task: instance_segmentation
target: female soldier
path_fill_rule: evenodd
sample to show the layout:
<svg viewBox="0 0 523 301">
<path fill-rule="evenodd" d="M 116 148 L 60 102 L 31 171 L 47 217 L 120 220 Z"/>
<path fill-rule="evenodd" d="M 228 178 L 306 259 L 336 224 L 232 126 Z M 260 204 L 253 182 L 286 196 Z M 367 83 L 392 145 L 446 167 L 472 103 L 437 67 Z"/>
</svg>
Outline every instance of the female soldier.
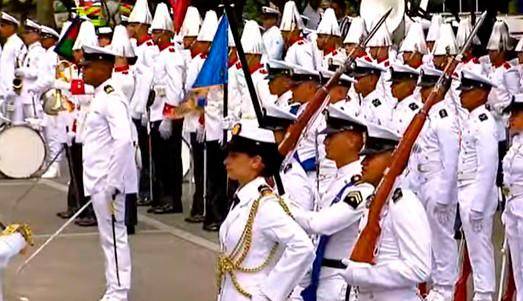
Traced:
<svg viewBox="0 0 523 301">
<path fill-rule="evenodd" d="M 299 281 L 303 277 L 314 258 L 314 248 L 308 236 L 292 218 L 286 205 L 270 188 L 265 179 L 277 173 L 281 162 L 273 132 L 248 123 L 244 122 L 233 127 L 233 136 L 227 147 L 226 168 L 229 178 L 239 182 L 239 187 L 234 196 L 232 207 L 220 229 L 221 254 L 218 261 L 219 301 L 241 301 L 245 300 L 260 301 L 264 300 L 279 301 L 285 300 Z"/>
</svg>

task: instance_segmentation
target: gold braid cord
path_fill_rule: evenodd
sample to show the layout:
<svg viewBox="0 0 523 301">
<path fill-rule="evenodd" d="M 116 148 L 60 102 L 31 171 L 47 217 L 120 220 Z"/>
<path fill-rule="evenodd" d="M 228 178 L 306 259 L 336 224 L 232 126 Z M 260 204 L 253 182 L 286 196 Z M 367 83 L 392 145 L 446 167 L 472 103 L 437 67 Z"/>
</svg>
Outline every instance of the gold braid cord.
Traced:
<svg viewBox="0 0 523 301">
<path fill-rule="evenodd" d="M 26 224 L 12 224 L 8 226 L 1 232 L 0 236 L 5 236 L 13 234 L 17 232 L 21 234 L 24 238 L 28 244 L 32 246 L 34 244 L 33 239 L 33 235 L 32 231 L 28 225 Z"/>
<path fill-rule="evenodd" d="M 251 294 L 241 287 L 236 275 L 238 273 L 247 273 L 251 274 L 260 272 L 267 267 L 274 257 L 278 248 L 278 242 L 272 247 L 266 260 L 260 266 L 251 268 L 242 266 L 243 261 L 245 260 L 252 245 L 252 235 L 254 219 L 258 211 L 261 200 L 268 195 L 275 195 L 271 192 L 262 192 L 262 195 L 258 199 L 254 201 L 249 214 L 245 228 L 238 242 L 230 255 L 223 253 L 220 254 L 218 258 L 217 269 L 217 283 L 219 290 L 225 276 L 229 274 L 233 285 L 238 292 L 248 298 L 252 298 Z M 290 216 L 292 217 L 291 213 L 287 205 L 282 199 L 278 197 L 278 201 L 283 210 Z"/>
</svg>

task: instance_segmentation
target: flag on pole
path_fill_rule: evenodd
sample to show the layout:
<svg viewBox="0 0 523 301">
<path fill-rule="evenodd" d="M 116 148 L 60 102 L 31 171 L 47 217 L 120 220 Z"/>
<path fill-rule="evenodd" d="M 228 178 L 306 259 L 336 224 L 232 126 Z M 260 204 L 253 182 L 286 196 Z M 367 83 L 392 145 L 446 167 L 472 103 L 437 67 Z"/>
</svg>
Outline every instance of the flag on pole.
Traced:
<svg viewBox="0 0 523 301">
<path fill-rule="evenodd" d="M 72 49 L 75 42 L 79 33 L 80 28 L 82 21 L 79 17 L 74 19 L 62 38 L 58 42 L 54 50 L 58 55 L 70 61 L 74 61 L 73 55 L 73 51 Z"/>
<path fill-rule="evenodd" d="M 173 13 L 174 17 L 173 16 L 174 31 L 178 33 L 183 23 L 188 7 L 190 4 L 190 0 L 169 0 L 171 5 L 173 9 Z"/>
<path fill-rule="evenodd" d="M 228 83 L 228 31 L 229 23 L 226 14 L 224 14 L 219 24 L 209 53 L 193 85 L 193 88 L 200 88 L 218 85 L 222 85 Z"/>
</svg>

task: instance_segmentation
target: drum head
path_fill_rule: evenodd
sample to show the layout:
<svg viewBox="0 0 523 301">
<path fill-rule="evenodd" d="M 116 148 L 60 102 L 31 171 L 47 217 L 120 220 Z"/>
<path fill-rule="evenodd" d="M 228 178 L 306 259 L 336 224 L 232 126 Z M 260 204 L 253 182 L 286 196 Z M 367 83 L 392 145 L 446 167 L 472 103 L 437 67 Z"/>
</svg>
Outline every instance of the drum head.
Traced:
<svg viewBox="0 0 523 301">
<path fill-rule="evenodd" d="M 182 139 L 182 148 L 181 153 L 182 159 L 182 163 L 183 177 L 185 177 L 189 172 L 191 168 L 191 150 L 189 144 L 184 140 L 186 139 Z"/>
<path fill-rule="evenodd" d="M 40 135 L 33 129 L 23 126 L 12 126 L 4 129 L 0 134 L 0 172 L 11 178 L 29 178 L 41 168 L 45 160 L 46 154 L 46 150 L 44 142 Z"/>
</svg>

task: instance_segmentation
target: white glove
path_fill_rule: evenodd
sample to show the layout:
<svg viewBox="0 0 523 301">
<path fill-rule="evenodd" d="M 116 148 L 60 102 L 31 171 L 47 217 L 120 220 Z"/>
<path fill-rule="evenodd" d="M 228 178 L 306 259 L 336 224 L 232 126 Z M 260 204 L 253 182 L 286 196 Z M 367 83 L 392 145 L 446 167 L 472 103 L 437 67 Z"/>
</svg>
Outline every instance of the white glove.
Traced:
<svg viewBox="0 0 523 301">
<path fill-rule="evenodd" d="M 442 204 L 437 203 L 433 209 L 433 213 L 437 219 L 442 225 L 447 224 L 450 222 L 451 213 L 452 207 L 452 205 Z"/>
<path fill-rule="evenodd" d="M 503 73 L 504 81 L 504 83 L 507 90 L 511 95 L 514 95 L 519 93 L 521 88 L 520 83 L 520 79 L 521 77 L 517 69 L 513 68 Z"/>
<path fill-rule="evenodd" d="M 114 199 L 119 192 L 117 188 L 110 185 L 109 185 L 105 188 L 104 192 L 106 196 L 111 198 L 111 200 L 115 200 Z"/>
<path fill-rule="evenodd" d="M 56 79 L 53 83 L 53 87 L 54 89 L 65 90 L 70 90 L 71 86 L 71 84 L 66 82 L 62 80 Z"/>
<path fill-rule="evenodd" d="M 469 220 L 471 224 L 472 230 L 476 233 L 481 232 L 483 228 L 484 213 L 472 210 L 471 209 L 469 216 Z"/>
<path fill-rule="evenodd" d="M 196 139 L 198 143 L 203 143 L 205 140 L 205 128 L 203 126 L 199 125 L 196 131 Z"/>
<path fill-rule="evenodd" d="M 158 85 L 154 87 L 155 95 L 159 97 L 164 97 L 166 96 L 165 87 L 161 85 Z"/>
<path fill-rule="evenodd" d="M 143 127 L 147 127 L 148 121 L 149 123 L 148 115 L 149 114 L 145 113 L 141 115 L 141 124 Z"/>
<path fill-rule="evenodd" d="M 163 138 L 161 139 L 167 140 L 171 137 L 172 133 L 172 122 L 173 121 L 164 119 L 160 124 L 158 129 L 161 137 Z"/>
<path fill-rule="evenodd" d="M 347 283 L 352 284 L 353 280 L 353 270 L 357 268 L 367 268 L 371 267 L 371 265 L 367 263 L 363 263 L 352 261 L 348 258 L 344 258 L 343 260 L 342 258 L 342 263 L 346 265 L 347 267 L 345 270 L 339 273 L 346 281 Z"/>
<path fill-rule="evenodd" d="M 67 135 L 66 138 L 66 142 L 68 146 L 72 146 L 73 140 L 76 135 L 74 132 L 70 131 L 68 131 L 66 135 Z"/>
<path fill-rule="evenodd" d="M 17 77 L 24 77 L 25 75 L 25 70 L 23 68 L 19 68 L 15 70 L 14 75 Z"/>
<path fill-rule="evenodd" d="M 38 131 L 43 127 L 44 123 L 43 119 L 33 118 L 26 118 L 25 120 L 31 128 L 32 128 Z"/>
<path fill-rule="evenodd" d="M 222 122 L 222 129 L 225 130 L 231 130 L 234 124 L 234 118 L 233 120 L 232 116 L 225 116 L 227 117 L 223 117 Z"/>
</svg>

